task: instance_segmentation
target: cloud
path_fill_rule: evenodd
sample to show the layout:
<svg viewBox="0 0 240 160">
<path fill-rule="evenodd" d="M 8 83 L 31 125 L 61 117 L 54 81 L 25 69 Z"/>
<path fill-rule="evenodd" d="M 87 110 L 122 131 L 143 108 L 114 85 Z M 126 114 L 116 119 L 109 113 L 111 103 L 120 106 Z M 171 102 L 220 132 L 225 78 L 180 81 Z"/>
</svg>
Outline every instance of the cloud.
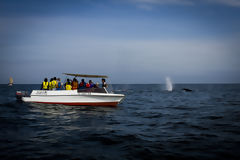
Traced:
<svg viewBox="0 0 240 160">
<path fill-rule="evenodd" d="M 223 4 L 224 5 L 236 7 L 240 7 L 240 0 L 208 0 L 209 2 L 214 3 Z"/>
<path fill-rule="evenodd" d="M 153 6 L 145 4 L 140 4 L 136 6 L 139 8 L 147 11 L 151 11 L 153 8 Z"/>
<path fill-rule="evenodd" d="M 138 4 L 153 5 L 162 5 L 167 4 L 171 4 L 175 5 L 173 4 L 182 5 L 191 5 L 195 4 L 193 2 L 193 0 L 130 0 L 130 2 Z"/>
<path fill-rule="evenodd" d="M 155 6 L 164 5 L 193 5 L 194 3 L 190 0 L 130 0 L 130 2 L 136 4 L 137 8 L 138 8 L 149 11 L 153 9 Z"/>
<path fill-rule="evenodd" d="M 146 10 L 151 10 L 154 8 L 152 7 L 163 5 L 179 5 L 188 6 L 192 6 L 203 3 L 212 4 L 218 4 L 228 6 L 236 7 L 240 7 L 240 0 L 202 0 L 201 2 L 197 0 L 125 0 L 136 5 L 138 8 Z"/>
</svg>

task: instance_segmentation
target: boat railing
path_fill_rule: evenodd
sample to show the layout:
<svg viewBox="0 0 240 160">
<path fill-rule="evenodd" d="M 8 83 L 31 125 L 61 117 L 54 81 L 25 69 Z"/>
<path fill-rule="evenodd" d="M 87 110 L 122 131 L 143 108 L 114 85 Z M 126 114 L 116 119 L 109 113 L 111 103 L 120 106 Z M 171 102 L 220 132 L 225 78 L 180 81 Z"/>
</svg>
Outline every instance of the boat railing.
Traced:
<svg viewBox="0 0 240 160">
<path fill-rule="evenodd" d="M 108 93 L 106 89 L 104 88 L 87 88 L 83 89 L 78 89 L 78 92 L 88 92 L 101 93 Z"/>
</svg>

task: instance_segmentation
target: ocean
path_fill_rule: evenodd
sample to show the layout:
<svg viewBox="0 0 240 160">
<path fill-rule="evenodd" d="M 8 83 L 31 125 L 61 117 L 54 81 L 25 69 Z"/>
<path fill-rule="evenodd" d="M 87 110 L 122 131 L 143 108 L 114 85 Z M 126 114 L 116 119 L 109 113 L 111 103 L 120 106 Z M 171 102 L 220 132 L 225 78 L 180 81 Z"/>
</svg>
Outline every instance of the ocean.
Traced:
<svg viewBox="0 0 240 160">
<path fill-rule="evenodd" d="M 115 108 L 105 107 L 69 106 L 60 105 L 30 104 L 16 101 L 15 96 L 15 91 L 20 90 L 26 90 L 39 89 L 41 85 L 15 85 L 11 88 L 6 85 L 0 85 L 0 160 L 6 160 L 11 159 L 15 160 L 36 159 L 55 159 L 60 160 L 64 159 L 75 160 L 126 160 L 144 159 L 148 160 L 153 159 L 157 160 L 178 159 L 200 160 L 207 159 L 240 159 L 240 84 L 175 84 L 171 93 L 164 89 L 166 85 L 160 84 L 139 85 L 113 85 L 113 90 L 117 93 L 122 93 L 126 95 L 124 101 Z M 187 88 L 192 90 L 192 92 L 185 92 L 181 88 Z"/>
</svg>

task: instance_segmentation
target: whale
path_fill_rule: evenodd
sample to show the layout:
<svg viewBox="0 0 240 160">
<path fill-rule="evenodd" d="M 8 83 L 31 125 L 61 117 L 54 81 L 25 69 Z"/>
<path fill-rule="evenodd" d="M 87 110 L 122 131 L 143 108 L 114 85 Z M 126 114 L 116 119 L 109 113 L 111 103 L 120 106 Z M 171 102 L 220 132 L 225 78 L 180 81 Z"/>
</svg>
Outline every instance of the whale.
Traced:
<svg viewBox="0 0 240 160">
<path fill-rule="evenodd" d="M 181 89 L 187 92 L 192 92 L 193 90 L 186 88 Z"/>
</svg>

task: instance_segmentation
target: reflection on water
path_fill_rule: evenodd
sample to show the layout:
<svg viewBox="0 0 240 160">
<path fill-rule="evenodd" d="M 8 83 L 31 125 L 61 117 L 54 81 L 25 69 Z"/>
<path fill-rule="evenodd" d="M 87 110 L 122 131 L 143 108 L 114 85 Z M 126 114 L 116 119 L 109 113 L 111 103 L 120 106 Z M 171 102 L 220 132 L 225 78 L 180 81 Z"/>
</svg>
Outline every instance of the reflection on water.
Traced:
<svg viewBox="0 0 240 160">
<path fill-rule="evenodd" d="M 86 131 L 94 129 L 97 130 L 107 129 L 111 129 L 111 127 L 107 126 L 104 125 L 96 121 L 93 121 L 93 119 L 101 119 L 117 109 L 118 108 L 104 107 L 80 106 L 71 106 L 46 104 L 30 103 L 29 106 L 29 110 L 30 112 L 34 112 L 35 118 L 41 118 L 50 119 L 52 123 L 56 123 L 56 125 L 61 125 L 61 126 L 63 130 L 71 130 Z M 83 123 L 80 127 L 78 123 L 78 122 Z M 49 123 L 49 120 L 45 122 Z"/>
</svg>

